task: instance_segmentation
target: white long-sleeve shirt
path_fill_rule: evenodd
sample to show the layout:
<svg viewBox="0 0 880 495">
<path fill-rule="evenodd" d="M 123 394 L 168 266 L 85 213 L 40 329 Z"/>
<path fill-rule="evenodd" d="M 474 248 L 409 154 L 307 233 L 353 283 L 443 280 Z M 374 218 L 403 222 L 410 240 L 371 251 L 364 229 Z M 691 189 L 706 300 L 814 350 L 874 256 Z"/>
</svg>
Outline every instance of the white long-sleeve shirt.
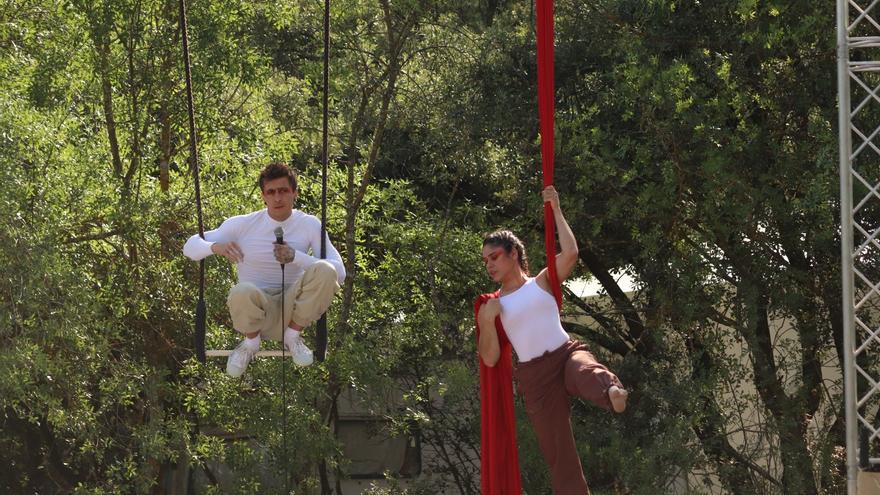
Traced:
<svg viewBox="0 0 880 495">
<path fill-rule="evenodd" d="M 315 217 L 296 210 L 282 223 L 271 218 L 265 209 L 248 214 L 236 216 L 227 219 L 217 229 L 205 232 L 205 240 L 196 234 L 189 238 L 183 248 L 183 254 L 194 260 L 200 260 L 212 254 L 211 246 L 215 243 L 237 242 L 243 254 L 243 260 L 236 264 L 239 282 L 250 282 L 260 288 L 281 288 L 281 273 L 280 266 L 273 253 L 273 245 L 276 240 L 274 232 L 276 227 L 281 226 L 284 232 L 283 241 L 296 251 L 294 260 L 286 265 L 284 283 L 289 286 L 299 280 L 308 266 L 318 261 L 320 252 L 321 222 Z M 331 243 L 328 235 L 326 242 L 326 260 L 336 268 L 338 284 L 342 284 L 347 273 L 339 253 Z"/>
</svg>

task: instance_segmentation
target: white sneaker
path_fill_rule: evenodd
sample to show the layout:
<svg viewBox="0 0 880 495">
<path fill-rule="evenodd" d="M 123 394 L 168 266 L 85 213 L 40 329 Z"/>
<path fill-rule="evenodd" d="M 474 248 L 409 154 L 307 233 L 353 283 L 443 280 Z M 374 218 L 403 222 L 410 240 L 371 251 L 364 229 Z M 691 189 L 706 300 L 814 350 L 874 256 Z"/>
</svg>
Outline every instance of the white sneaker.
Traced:
<svg viewBox="0 0 880 495">
<path fill-rule="evenodd" d="M 252 349 L 243 340 L 234 350 L 227 360 L 227 366 L 226 370 L 228 375 L 235 378 L 239 377 L 243 375 L 249 363 L 253 358 L 258 349 Z"/>
<path fill-rule="evenodd" d="M 285 344 L 289 352 L 291 353 L 294 363 L 299 366 L 308 366 L 312 364 L 314 360 L 313 353 L 306 345 L 300 335 L 296 335 L 285 339 Z"/>
</svg>

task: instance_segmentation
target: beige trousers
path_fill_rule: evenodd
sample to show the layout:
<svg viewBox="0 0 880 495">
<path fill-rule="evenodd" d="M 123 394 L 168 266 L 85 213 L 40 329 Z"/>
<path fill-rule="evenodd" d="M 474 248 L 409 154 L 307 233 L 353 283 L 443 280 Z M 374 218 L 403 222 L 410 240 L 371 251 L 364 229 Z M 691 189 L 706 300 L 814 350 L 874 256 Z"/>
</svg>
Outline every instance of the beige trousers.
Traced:
<svg viewBox="0 0 880 495">
<path fill-rule="evenodd" d="M 281 310 L 282 289 L 261 289 L 247 282 L 237 284 L 230 289 L 227 301 L 234 328 L 243 334 L 259 331 L 262 337 L 277 341 L 282 340 L 282 330 L 292 321 L 304 327 L 315 321 L 326 311 L 339 287 L 336 270 L 329 262 L 321 260 L 306 268 L 302 277 L 284 291 L 284 314 L 282 319 Z"/>
</svg>

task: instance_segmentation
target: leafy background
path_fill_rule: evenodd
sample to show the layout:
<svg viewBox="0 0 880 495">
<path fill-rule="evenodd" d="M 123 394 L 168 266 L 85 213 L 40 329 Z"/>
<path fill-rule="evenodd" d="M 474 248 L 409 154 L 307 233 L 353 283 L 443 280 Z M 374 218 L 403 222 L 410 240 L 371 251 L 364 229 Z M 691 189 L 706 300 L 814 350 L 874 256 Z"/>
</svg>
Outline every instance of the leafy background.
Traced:
<svg viewBox="0 0 880 495">
<path fill-rule="evenodd" d="M 220 464 L 235 470 L 234 493 L 280 493 L 279 477 L 288 469 L 299 492 L 338 493 L 334 478 L 348 463 L 334 429 L 341 394 L 353 389 L 398 432 L 416 433 L 441 455 L 424 461 L 425 478 L 408 486 L 392 482 L 374 493 L 478 493 L 479 404 L 471 300 L 491 288 L 478 257 L 481 233 L 503 226 L 522 234 L 535 267 L 542 266 L 533 8 L 529 3 L 500 0 L 333 1 L 328 228 L 351 273 L 329 316 L 330 350 L 328 362 L 292 373 L 288 391 L 290 466 L 282 466 L 280 363 L 257 361 L 244 380 L 228 380 L 219 363 L 196 364 L 190 343 L 198 273 L 179 248 L 196 227 L 176 2 L 165 0 L 18 0 L 0 5 L 0 422 L 0 487 L 7 493 L 158 493 L 183 465 L 208 474 Z M 633 391 L 630 410 L 616 418 L 576 402 L 572 419 L 587 476 L 595 493 L 841 493 L 844 487 L 842 402 L 839 375 L 841 348 L 833 4 L 828 2 L 559 0 L 556 5 L 557 184 L 581 248 L 577 276 L 602 286 L 602 302 L 567 293 L 568 330 L 587 341 Z M 205 220 L 209 229 L 228 216 L 260 207 L 254 177 L 268 160 L 292 161 L 301 172 L 301 209 L 318 213 L 320 196 L 321 5 L 317 2 L 210 2 L 191 2 L 189 16 Z M 227 263 L 208 260 L 209 345 L 233 345 L 224 300 L 235 275 Z M 517 412 L 524 486 L 529 493 L 548 493 L 550 481 L 525 416 Z M 252 441 L 223 442 L 216 431 L 247 432 Z M 219 493 L 219 485 L 203 473 L 202 490 Z M 621 272 L 636 282 L 633 294 L 617 280 Z M 878 220 L 876 210 L 866 210 L 866 226 Z M 392 408 L 383 398 L 405 391 Z M 864 268 L 878 280 L 876 263 Z"/>
</svg>

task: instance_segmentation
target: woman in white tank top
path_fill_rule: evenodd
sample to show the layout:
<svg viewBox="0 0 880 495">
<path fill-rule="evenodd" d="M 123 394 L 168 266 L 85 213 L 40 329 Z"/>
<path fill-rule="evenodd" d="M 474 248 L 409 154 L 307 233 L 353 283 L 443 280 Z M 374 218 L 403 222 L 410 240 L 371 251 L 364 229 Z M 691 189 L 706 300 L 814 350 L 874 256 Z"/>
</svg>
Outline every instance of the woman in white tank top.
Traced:
<svg viewBox="0 0 880 495">
<path fill-rule="evenodd" d="M 495 366 L 500 356 L 499 332 L 503 332 L 515 351 L 519 362 L 513 373 L 524 399 L 526 409 L 538 437 L 540 447 L 550 469 L 554 494 L 589 495 L 571 429 L 569 396 L 576 396 L 614 412 L 623 412 L 626 406 L 627 394 L 618 378 L 594 358 L 584 344 L 571 340 L 561 325 L 558 308 L 550 285 L 548 271 L 545 267 L 534 277 L 529 276 L 528 261 L 523 243 L 511 232 L 503 230 L 492 233 L 484 239 L 482 257 L 489 276 L 501 286 L 497 292 L 481 296 L 477 301 L 478 349 L 483 364 L 490 368 Z M 578 248 L 572 231 L 561 212 L 557 193 L 551 185 L 542 192 L 544 201 L 550 203 L 559 235 L 560 250 L 555 259 L 557 273 L 560 283 L 570 275 L 578 259 Z"/>
</svg>

